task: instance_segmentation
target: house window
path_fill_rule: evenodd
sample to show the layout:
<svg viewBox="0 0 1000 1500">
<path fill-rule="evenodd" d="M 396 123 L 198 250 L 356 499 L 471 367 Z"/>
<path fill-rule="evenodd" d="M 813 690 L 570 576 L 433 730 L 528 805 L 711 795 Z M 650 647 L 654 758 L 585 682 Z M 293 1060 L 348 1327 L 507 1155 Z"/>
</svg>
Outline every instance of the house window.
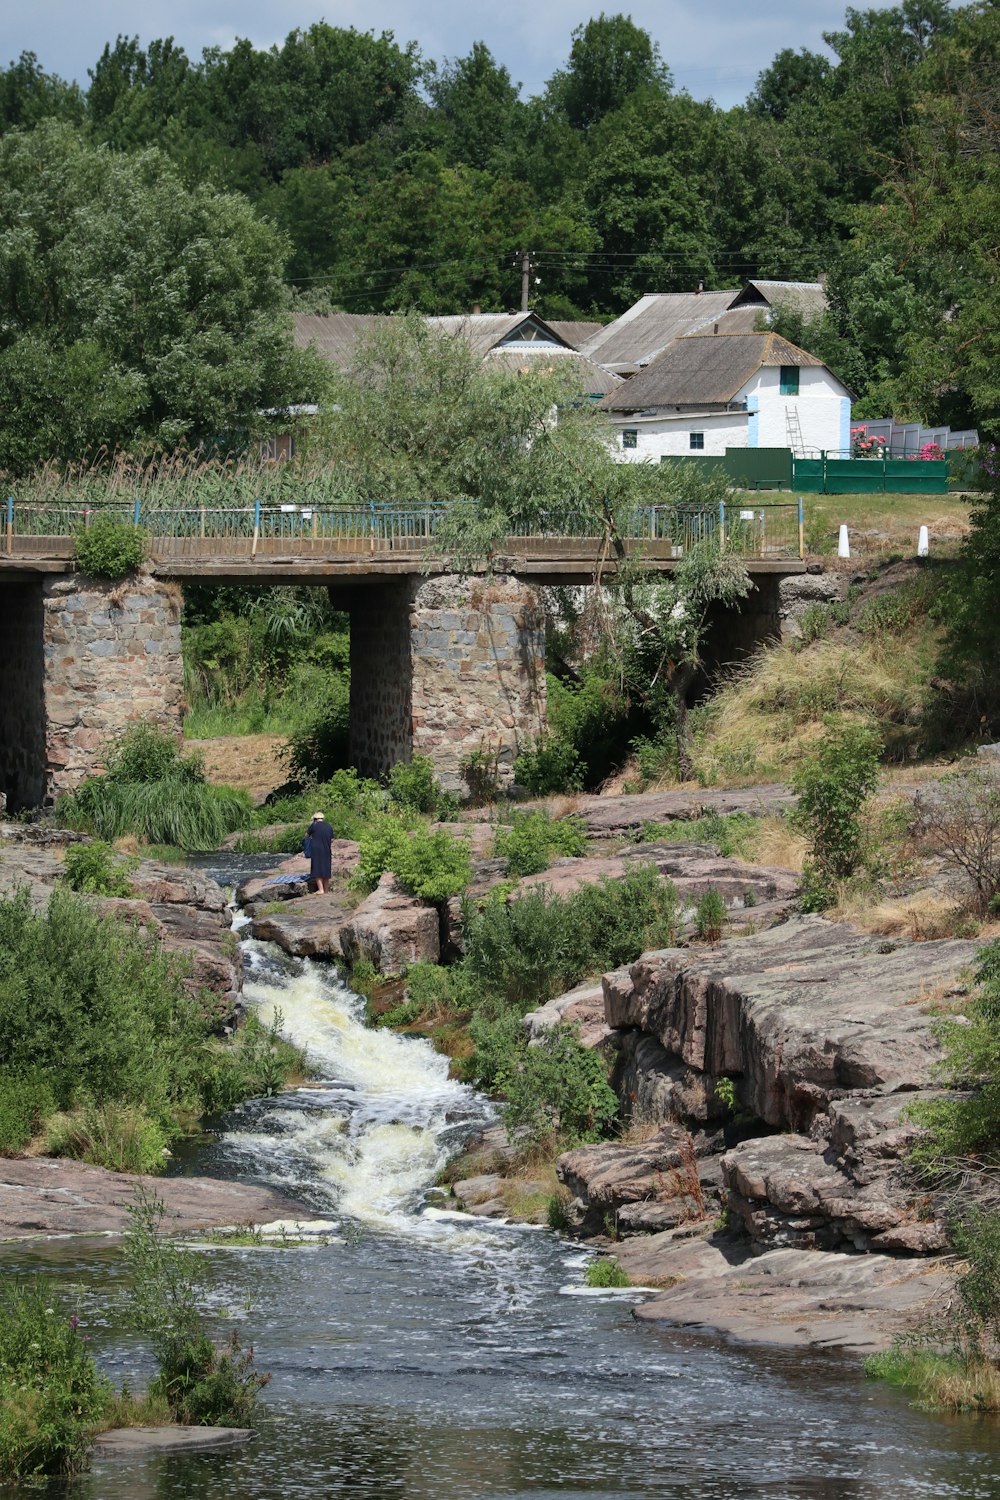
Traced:
<svg viewBox="0 0 1000 1500">
<path fill-rule="evenodd" d="M 799 366 L 780 366 L 780 394 L 787 396 L 799 396 Z"/>
<path fill-rule="evenodd" d="M 626 428 L 622 430 L 622 447 L 625 449 L 637 449 L 637 429 Z"/>
<path fill-rule="evenodd" d="M 691 450 L 703 450 L 705 445 L 704 432 L 691 432 L 689 435 L 689 446 Z"/>
</svg>

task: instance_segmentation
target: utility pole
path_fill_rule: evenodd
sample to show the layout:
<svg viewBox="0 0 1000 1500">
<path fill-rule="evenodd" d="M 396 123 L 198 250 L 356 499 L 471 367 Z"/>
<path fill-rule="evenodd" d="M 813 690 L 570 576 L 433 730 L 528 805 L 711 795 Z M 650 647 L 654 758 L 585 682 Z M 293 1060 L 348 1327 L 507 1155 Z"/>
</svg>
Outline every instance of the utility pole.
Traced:
<svg viewBox="0 0 1000 1500">
<path fill-rule="evenodd" d="M 524 250 L 521 257 L 521 309 L 523 313 L 529 311 L 529 292 L 531 272 L 531 256 L 529 251 Z"/>
</svg>

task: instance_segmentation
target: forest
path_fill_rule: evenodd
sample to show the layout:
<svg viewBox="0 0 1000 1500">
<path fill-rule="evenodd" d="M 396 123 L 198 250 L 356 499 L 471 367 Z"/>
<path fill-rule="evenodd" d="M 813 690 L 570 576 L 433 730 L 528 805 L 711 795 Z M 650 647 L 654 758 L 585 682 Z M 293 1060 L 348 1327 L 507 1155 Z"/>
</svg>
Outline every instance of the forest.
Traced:
<svg viewBox="0 0 1000 1500">
<path fill-rule="evenodd" d="M 54 76 L 29 52 L 0 72 L 0 295 L 7 310 L 0 334 L 0 399 L 19 414 L 0 451 L 0 467 L 15 473 L 46 457 L 76 458 L 100 444 L 203 442 L 262 411 L 320 395 L 325 373 L 287 338 L 291 309 L 363 312 L 503 310 L 519 303 L 522 254 L 530 254 L 533 306 L 547 318 L 613 318 L 644 293 L 738 286 L 748 277 L 827 281 L 830 310 L 810 327 L 786 313 L 779 329 L 823 357 L 856 394 L 856 415 L 894 415 L 989 428 L 998 406 L 1000 142 L 1000 5 L 988 0 L 952 9 L 944 0 L 909 0 L 883 11 L 847 9 L 842 29 L 815 38 L 830 52 L 781 50 L 743 104 L 725 110 L 676 88 L 657 43 L 625 15 L 598 15 L 571 33 L 566 60 L 536 97 L 524 98 L 507 65 L 478 42 L 466 57 L 434 62 L 414 42 L 317 23 L 265 51 L 244 40 L 190 59 L 173 40 L 118 36 L 89 67 L 86 88 Z"/>
</svg>

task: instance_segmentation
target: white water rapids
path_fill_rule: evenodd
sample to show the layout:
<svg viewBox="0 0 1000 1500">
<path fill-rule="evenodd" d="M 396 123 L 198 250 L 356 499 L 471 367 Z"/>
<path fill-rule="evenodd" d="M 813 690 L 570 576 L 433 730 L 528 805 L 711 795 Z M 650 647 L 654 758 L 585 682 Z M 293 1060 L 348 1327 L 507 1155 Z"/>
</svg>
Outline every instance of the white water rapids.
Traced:
<svg viewBox="0 0 1000 1500">
<path fill-rule="evenodd" d="M 227 1153 L 251 1161 L 255 1173 L 280 1186 L 318 1191 L 340 1215 L 370 1227 L 398 1233 L 437 1236 L 444 1232 L 440 1218 L 422 1211 L 424 1196 L 454 1148 L 456 1122 L 488 1118 L 487 1106 L 467 1086 L 448 1078 L 448 1059 L 436 1053 L 429 1042 L 366 1026 L 363 1001 L 343 984 L 332 967 L 303 959 L 284 969 L 266 946 L 246 941 L 244 996 L 266 1024 L 280 1012 L 282 1033 L 304 1051 L 317 1082 L 257 1109 L 252 1128 L 235 1128 L 224 1137 Z"/>
</svg>

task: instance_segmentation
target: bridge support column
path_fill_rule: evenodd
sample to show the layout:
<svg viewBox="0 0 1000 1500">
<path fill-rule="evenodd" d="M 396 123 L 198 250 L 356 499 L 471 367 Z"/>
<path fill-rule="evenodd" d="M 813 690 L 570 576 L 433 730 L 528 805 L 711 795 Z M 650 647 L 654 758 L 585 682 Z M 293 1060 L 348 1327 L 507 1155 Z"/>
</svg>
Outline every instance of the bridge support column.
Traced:
<svg viewBox="0 0 1000 1500">
<path fill-rule="evenodd" d="M 495 758 L 501 784 L 512 780 L 514 759 L 527 742 L 537 740 L 545 725 L 544 616 L 537 591 L 509 575 L 484 579 L 449 576 L 410 579 L 358 590 L 349 601 L 351 617 L 351 755 L 362 774 L 381 775 L 398 761 L 420 754 L 429 756 L 444 787 L 459 792 L 467 790 L 462 768 L 477 750 Z"/>
<path fill-rule="evenodd" d="M 115 585 L 63 577 L 47 577 L 37 582 L 0 586 L 0 633 L 6 648 L 0 655 L 0 789 L 6 793 L 11 809 L 38 805 L 74 788 L 100 767 L 106 744 L 135 720 L 147 720 L 180 734 L 182 726 L 182 678 L 179 588 L 143 576 Z"/>
</svg>

